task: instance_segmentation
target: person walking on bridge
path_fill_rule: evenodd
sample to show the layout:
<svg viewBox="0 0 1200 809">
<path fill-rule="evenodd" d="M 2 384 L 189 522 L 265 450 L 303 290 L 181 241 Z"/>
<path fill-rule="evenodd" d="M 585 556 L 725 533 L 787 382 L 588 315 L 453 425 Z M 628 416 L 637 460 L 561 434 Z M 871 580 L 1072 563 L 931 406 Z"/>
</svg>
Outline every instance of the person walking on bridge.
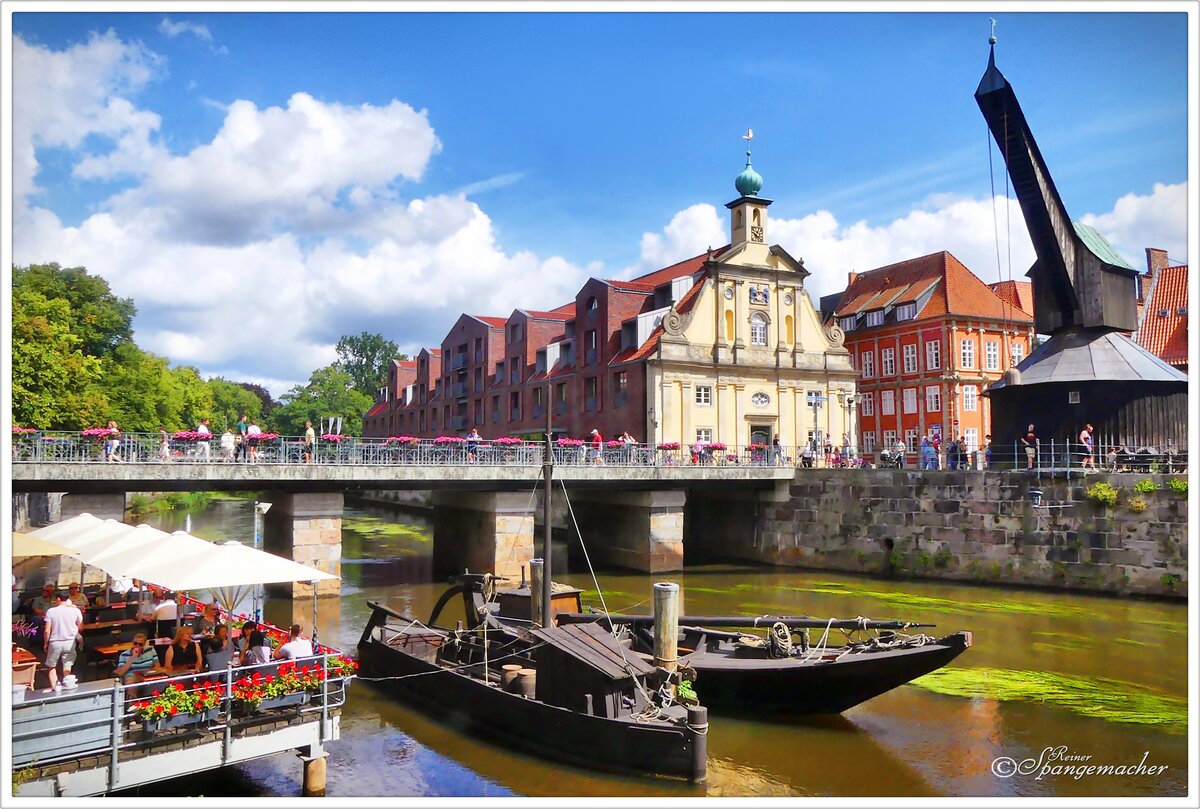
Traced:
<svg viewBox="0 0 1200 809">
<path fill-rule="evenodd" d="M 211 440 L 206 436 L 211 436 L 211 431 L 209 427 L 207 418 L 202 418 L 197 428 L 196 432 L 203 437 L 197 441 L 197 448 L 198 454 L 201 458 L 206 463 L 211 461 Z"/>
<path fill-rule="evenodd" d="M 305 424 L 306 429 L 304 437 L 304 462 L 308 464 L 313 463 L 313 455 L 316 437 L 314 428 L 311 421 L 306 421 Z"/>
<path fill-rule="evenodd" d="M 248 425 L 247 414 L 243 413 L 236 425 L 236 441 L 235 461 L 240 460 L 244 462 L 247 458 L 247 439 Z"/>
</svg>

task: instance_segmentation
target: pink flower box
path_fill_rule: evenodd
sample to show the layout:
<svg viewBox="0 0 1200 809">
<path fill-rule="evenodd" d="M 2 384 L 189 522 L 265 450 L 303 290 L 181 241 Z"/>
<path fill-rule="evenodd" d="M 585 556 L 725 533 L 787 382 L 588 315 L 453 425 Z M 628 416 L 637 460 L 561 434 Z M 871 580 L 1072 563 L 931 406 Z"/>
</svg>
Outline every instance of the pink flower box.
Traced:
<svg viewBox="0 0 1200 809">
<path fill-rule="evenodd" d="M 678 450 L 680 446 L 679 442 L 665 442 L 659 444 L 659 450 Z"/>
</svg>

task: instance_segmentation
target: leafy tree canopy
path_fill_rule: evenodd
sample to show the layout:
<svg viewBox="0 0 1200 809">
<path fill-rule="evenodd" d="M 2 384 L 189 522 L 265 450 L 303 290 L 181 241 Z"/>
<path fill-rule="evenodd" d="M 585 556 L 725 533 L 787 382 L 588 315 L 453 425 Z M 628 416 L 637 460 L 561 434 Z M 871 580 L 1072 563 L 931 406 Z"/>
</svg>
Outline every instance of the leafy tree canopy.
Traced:
<svg viewBox="0 0 1200 809">
<path fill-rule="evenodd" d="M 235 427 L 240 416 L 245 415 L 251 418 L 261 419 L 263 407 L 262 400 L 243 383 L 236 383 L 217 377 L 207 382 L 213 401 L 213 421 L 222 431 L 226 426 Z"/>
<path fill-rule="evenodd" d="M 374 400 L 377 390 L 386 384 L 389 363 L 396 357 L 397 346 L 394 342 L 386 340 L 381 335 L 364 331 L 356 336 L 347 335 L 340 338 L 335 348 L 339 359 L 338 363 L 350 376 L 356 389 Z"/>
<path fill-rule="evenodd" d="M 330 417 L 342 417 L 342 432 L 348 435 L 361 435 L 363 414 L 373 405 L 373 399 L 357 389 L 350 374 L 338 363 L 314 370 L 307 385 L 294 387 L 282 397 L 283 403 L 272 412 L 272 421 L 277 431 L 290 435 L 303 435 L 305 421 L 311 420 L 315 427 Z"/>
<path fill-rule="evenodd" d="M 114 296 L 107 281 L 98 276 L 89 275 L 84 267 L 63 268 L 57 263 L 13 268 L 13 290 L 39 291 L 45 298 L 66 300 L 71 309 L 73 321 L 71 330 L 79 337 L 83 353 L 99 357 L 109 354 L 118 346 L 132 341 L 132 322 L 136 309 L 132 300 Z"/>
</svg>

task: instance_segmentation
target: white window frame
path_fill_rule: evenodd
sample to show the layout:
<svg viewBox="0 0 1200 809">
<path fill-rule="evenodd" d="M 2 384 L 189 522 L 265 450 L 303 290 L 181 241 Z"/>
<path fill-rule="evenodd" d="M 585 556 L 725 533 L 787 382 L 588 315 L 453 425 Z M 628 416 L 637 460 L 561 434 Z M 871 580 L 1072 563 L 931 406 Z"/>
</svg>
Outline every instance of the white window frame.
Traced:
<svg viewBox="0 0 1200 809">
<path fill-rule="evenodd" d="M 883 438 L 882 448 L 891 451 L 896 443 L 896 430 L 886 430 L 882 432 Z"/>
<path fill-rule="evenodd" d="M 960 368 L 967 369 L 972 369 L 976 368 L 975 359 L 975 340 L 969 337 L 960 339 Z"/>
<path fill-rule="evenodd" d="M 696 441 L 701 441 L 707 443 L 711 443 L 713 439 L 713 428 L 696 428 Z"/>
<path fill-rule="evenodd" d="M 905 430 L 905 444 L 908 449 L 914 450 L 920 446 L 918 435 L 918 430 L 915 428 L 909 428 Z"/>
<path fill-rule="evenodd" d="M 881 415 L 886 416 L 895 415 L 895 394 L 894 390 L 885 390 L 881 392 Z"/>
<path fill-rule="evenodd" d="M 925 395 L 926 403 L 926 413 L 941 412 L 941 407 L 940 386 L 935 385 L 926 387 Z"/>
<path fill-rule="evenodd" d="M 902 346 L 903 362 L 904 374 L 914 374 L 918 372 L 917 348 L 916 344 L 907 344 Z"/>
<path fill-rule="evenodd" d="M 768 346 L 768 323 L 767 319 L 763 314 L 756 312 L 750 316 L 750 339 L 751 345 L 758 346 Z"/>
<path fill-rule="evenodd" d="M 862 415 L 868 417 L 874 416 L 875 412 L 874 401 L 874 392 L 864 392 L 861 397 L 862 407 Z"/>
<path fill-rule="evenodd" d="M 695 388 L 695 404 L 699 406 L 711 406 L 712 402 L 712 395 L 713 391 L 711 385 L 697 385 Z"/>
<path fill-rule="evenodd" d="M 904 414 L 915 414 L 917 411 L 917 388 L 907 387 L 902 389 L 902 405 Z"/>
<path fill-rule="evenodd" d="M 941 370 L 941 365 L 940 350 L 941 344 L 940 339 L 930 340 L 925 342 L 926 364 L 926 370 L 930 371 Z"/>
<path fill-rule="evenodd" d="M 976 412 L 978 407 L 978 388 L 974 385 L 964 385 L 962 389 L 963 412 Z"/>
<path fill-rule="evenodd" d="M 996 341 L 985 341 L 985 370 L 992 371 L 997 371 L 1000 367 L 1000 354 L 999 343 Z"/>
<path fill-rule="evenodd" d="M 979 436 L 977 428 L 967 428 L 962 432 L 968 452 L 973 453 L 979 449 Z"/>
<path fill-rule="evenodd" d="M 873 378 L 875 374 L 874 361 L 874 351 L 864 351 L 861 356 L 862 374 L 862 378 Z"/>
<path fill-rule="evenodd" d="M 865 431 L 863 434 L 863 451 L 866 453 L 873 453 L 875 448 L 875 431 Z"/>
<path fill-rule="evenodd" d="M 843 331 L 844 332 L 853 331 L 856 325 L 857 317 L 855 316 L 840 317 L 839 324 Z"/>
<path fill-rule="evenodd" d="M 881 376 L 895 376 L 895 353 L 893 348 L 883 348 L 881 351 Z"/>
<path fill-rule="evenodd" d="M 865 325 L 868 327 L 878 326 L 884 323 L 884 310 L 878 310 L 876 311 L 868 312 L 866 315 Z"/>
<path fill-rule="evenodd" d="M 1014 342 L 1010 346 L 1010 350 L 1011 364 L 1014 366 L 1019 365 L 1024 359 L 1024 344 Z"/>
</svg>

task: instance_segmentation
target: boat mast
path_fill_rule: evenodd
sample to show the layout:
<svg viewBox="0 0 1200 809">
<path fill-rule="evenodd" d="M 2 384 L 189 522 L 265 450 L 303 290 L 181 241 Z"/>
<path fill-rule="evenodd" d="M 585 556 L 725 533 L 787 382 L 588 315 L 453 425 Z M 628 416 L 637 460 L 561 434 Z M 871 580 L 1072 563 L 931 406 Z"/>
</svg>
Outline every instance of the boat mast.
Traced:
<svg viewBox="0 0 1200 809">
<path fill-rule="evenodd" d="M 553 460 L 552 437 L 552 414 L 553 404 L 551 398 L 552 384 L 548 377 L 547 382 L 546 411 L 547 415 L 543 469 L 544 487 L 543 510 L 543 551 L 541 621 L 542 627 L 549 628 L 551 624 L 551 608 L 552 574 L 551 562 L 552 510 L 551 506 L 552 494 Z"/>
</svg>

